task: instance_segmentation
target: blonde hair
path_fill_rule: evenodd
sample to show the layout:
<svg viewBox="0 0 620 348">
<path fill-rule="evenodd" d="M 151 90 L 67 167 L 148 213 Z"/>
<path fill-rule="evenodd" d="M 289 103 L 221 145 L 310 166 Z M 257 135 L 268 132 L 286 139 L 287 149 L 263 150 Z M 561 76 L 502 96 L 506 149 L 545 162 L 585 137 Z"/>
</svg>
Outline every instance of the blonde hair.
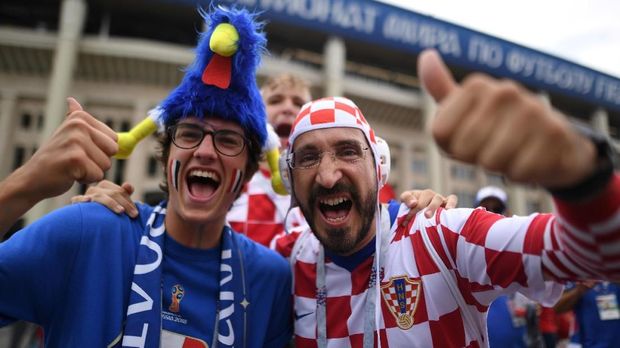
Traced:
<svg viewBox="0 0 620 348">
<path fill-rule="evenodd" d="M 303 79 L 293 74 L 289 73 L 285 73 L 269 77 L 262 85 L 260 90 L 262 95 L 267 91 L 273 90 L 281 86 L 285 86 L 286 88 L 299 89 L 303 89 L 307 90 L 310 96 L 310 85 Z"/>
</svg>

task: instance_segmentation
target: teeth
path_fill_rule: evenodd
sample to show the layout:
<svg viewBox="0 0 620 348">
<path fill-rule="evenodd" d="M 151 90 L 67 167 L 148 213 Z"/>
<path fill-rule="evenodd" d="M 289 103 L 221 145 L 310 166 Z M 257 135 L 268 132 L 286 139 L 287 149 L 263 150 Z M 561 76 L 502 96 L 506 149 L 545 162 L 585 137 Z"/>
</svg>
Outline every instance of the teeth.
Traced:
<svg viewBox="0 0 620 348">
<path fill-rule="evenodd" d="M 327 220 L 331 223 L 337 223 L 342 221 L 347 217 L 345 216 L 341 216 L 343 217 L 331 218 L 326 218 L 326 220 Z"/>
<path fill-rule="evenodd" d="M 216 174 L 216 173 L 209 171 L 197 170 L 193 170 L 188 174 L 191 176 L 206 178 L 212 179 L 213 180 L 217 182 L 219 180 Z"/>
<path fill-rule="evenodd" d="M 348 200 L 347 198 L 343 197 L 339 197 L 337 198 L 333 198 L 322 200 L 319 202 L 326 205 L 334 206 L 342 203 Z"/>
</svg>

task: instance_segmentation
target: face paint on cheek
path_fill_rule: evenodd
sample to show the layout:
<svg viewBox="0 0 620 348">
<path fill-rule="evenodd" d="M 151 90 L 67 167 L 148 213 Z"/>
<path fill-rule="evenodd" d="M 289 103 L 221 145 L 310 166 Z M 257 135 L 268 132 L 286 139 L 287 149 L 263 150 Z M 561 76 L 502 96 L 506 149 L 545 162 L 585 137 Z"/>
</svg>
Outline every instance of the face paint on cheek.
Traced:
<svg viewBox="0 0 620 348">
<path fill-rule="evenodd" d="M 180 172 L 180 168 L 181 164 L 179 160 L 175 159 L 170 161 L 170 164 L 169 173 L 172 183 L 173 186 L 176 191 L 178 191 L 178 187 L 179 179 L 178 179 Z"/>
<path fill-rule="evenodd" d="M 227 192 L 232 193 L 236 193 L 240 190 L 242 185 L 241 184 L 243 180 L 243 171 L 240 169 L 235 168 L 234 170 L 233 168 L 233 177 L 227 190 Z"/>
</svg>

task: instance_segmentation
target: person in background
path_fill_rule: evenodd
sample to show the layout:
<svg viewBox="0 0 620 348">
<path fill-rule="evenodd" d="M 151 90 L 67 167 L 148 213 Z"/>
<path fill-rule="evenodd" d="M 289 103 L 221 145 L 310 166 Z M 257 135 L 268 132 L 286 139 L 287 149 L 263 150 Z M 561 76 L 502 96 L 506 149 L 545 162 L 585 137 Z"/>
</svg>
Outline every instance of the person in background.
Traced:
<svg viewBox="0 0 620 348">
<path fill-rule="evenodd" d="M 288 194 L 276 193 L 271 183 L 272 173 L 266 161 L 262 161 L 259 170 L 244 187 L 239 198 L 235 201 L 228 214 L 227 219 L 233 229 L 264 245 L 268 246 L 273 238 L 285 230 L 285 222 L 290 227 L 298 226 L 305 223 L 299 210 L 292 210 L 289 215 L 289 198 Z M 293 74 L 285 73 L 267 79 L 261 88 L 261 94 L 265 105 L 268 121 L 278 135 L 280 142 L 280 146 L 285 147 L 288 142 L 288 138 L 295 117 L 303 105 L 311 99 L 310 89 L 308 84 L 302 79 Z"/>
<path fill-rule="evenodd" d="M 570 347 L 595 348 L 606 348 L 617 347 L 620 341 L 620 309 L 619 305 L 620 293 L 620 284 L 608 281 L 585 281 L 568 283 L 562 296 L 554 308 L 559 313 L 574 310 L 576 325 L 576 332 L 571 339 Z"/>
<path fill-rule="evenodd" d="M 484 207 L 487 211 L 506 216 L 509 216 L 507 209 L 507 203 L 508 197 L 505 191 L 499 187 L 493 186 L 487 186 L 478 190 L 476 194 L 476 199 L 475 206 Z"/>
<path fill-rule="evenodd" d="M 487 323 L 490 347 L 500 347 L 527 348 L 541 347 L 542 341 L 538 327 L 538 322 L 536 314 L 536 304 L 518 292 L 507 295 L 502 295 L 493 301 L 488 310 Z M 508 200 L 508 196 L 504 190 L 495 186 L 486 186 L 477 191 L 475 206 L 481 207 L 492 213 L 508 216 L 507 204 Z"/>
</svg>

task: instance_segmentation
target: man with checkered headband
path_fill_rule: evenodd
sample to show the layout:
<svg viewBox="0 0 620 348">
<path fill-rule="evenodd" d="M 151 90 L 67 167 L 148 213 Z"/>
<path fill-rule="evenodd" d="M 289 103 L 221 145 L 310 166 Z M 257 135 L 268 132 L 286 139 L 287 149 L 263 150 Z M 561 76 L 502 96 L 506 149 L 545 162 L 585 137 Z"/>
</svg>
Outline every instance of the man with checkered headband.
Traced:
<svg viewBox="0 0 620 348">
<path fill-rule="evenodd" d="M 598 136 L 574 130 L 564 116 L 548 107 L 534 95 L 512 82 L 500 81 L 478 74 L 468 77 L 460 84 L 456 83 L 436 51 L 422 52 L 418 62 L 418 72 L 426 90 L 438 103 L 438 112 L 431 126 L 435 140 L 448 156 L 501 173 L 513 181 L 541 184 L 553 194 L 557 214 L 535 214 L 525 217 L 506 217 L 479 209 L 439 209 L 431 218 L 420 212 L 406 225 L 399 223 L 409 210 L 403 205 L 392 205 L 386 208 L 378 204 L 377 191 L 383 183 L 373 130 L 353 101 L 339 97 L 324 98 L 307 103 L 297 116 L 290 137 L 286 157 L 293 205 L 299 205 L 309 224 L 308 228 L 296 230 L 276 241 L 276 249 L 289 258 L 293 271 L 293 288 L 295 315 L 295 343 L 297 347 L 487 347 L 486 314 L 489 305 L 498 296 L 518 291 L 549 307 L 561 296 L 563 281 L 571 279 L 618 278 L 620 265 L 615 261 L 620 255 L 620 180 L 614 172 L 609 148 Z"/>
</svg>

